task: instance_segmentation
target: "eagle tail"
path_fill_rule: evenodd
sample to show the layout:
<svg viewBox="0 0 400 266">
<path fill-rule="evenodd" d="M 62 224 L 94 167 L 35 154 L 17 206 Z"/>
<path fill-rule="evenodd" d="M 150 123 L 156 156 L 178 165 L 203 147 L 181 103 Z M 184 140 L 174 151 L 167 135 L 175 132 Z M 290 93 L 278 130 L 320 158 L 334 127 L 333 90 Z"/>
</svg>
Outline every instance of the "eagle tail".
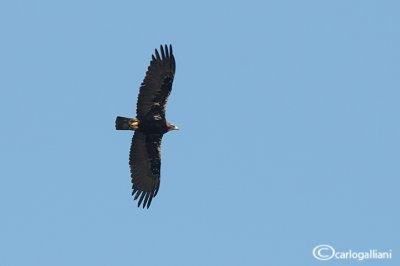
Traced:
<svg viewBox="0 0 400 266">
<path fill-rule="evenodd" d="M 115 126 L 116 130 L 136 130 L 138 126 L 138 119 L 134 118 L 129 118 L 117 116 L 116 120 L 115 121 Z"/>
</svg>

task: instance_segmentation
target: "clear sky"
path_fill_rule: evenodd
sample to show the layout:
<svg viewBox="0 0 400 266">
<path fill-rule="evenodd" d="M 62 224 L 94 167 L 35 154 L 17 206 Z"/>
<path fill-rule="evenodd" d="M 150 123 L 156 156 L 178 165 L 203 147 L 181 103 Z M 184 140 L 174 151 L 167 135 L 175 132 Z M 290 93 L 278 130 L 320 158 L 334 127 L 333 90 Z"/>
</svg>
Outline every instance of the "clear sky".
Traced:
<svg viewBox="0 0 400 266">
<path fill-rule="evenodd" d="M 312 255 L 313 246 L 329 243 L 338 250 L 394 250 L 392 261 L 363 261 L 359 265 L 400 265 L 399 213 L 400 161 L 400 5 L 399 1 L 338 0 L 332 1 L 187 1 L 1 0 L 0 5 L 0 161 L 0 266 L 138 265 L 155 266 L 259 266 L 355 265 L 355 261 L 317 261 Z M 177 70 L 166 116 L 182 130 L 164 135 L 162 150 L 162 176 L 160 191 L 149 210 L 138 209 L 132 199 L 128 160 L 131 132 L 115 132 L 114 120 L 117 115 L 134 116 L 137 92 L 154 49 L 164 43 L 173 44 L 177 65 Z"/>
</svg>

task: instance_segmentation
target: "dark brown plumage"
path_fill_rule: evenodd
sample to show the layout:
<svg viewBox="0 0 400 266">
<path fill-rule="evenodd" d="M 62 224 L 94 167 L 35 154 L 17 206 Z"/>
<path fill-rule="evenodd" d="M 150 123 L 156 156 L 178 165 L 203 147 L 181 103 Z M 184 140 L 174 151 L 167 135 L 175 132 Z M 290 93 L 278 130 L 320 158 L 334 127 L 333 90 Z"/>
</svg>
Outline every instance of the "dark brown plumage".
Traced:
<svg viewBox="0 0 400 266">
<path fill-rule="evenodd" d="M 138 200 L 138 206 L 149 207 L 153 199 L 157 194 L 160 184 L 160 169 L 161 165 L 160 152 L 161 141 L 164 134 L 171 130 L 179 129 L 175 126 L 167 122 L 165 116 L 165 110 L 168 97 L 171 91 L 175 72 L 175 61 L 171 44 L 168 48 L 166 44 L 165 46 L 160 46 L 160 53 L 156 50 L 152 58 L 144 79 L 141 85 L 138 98 L 136 112 L 136 118 L 116 117 L 116 130 L 135 130 L 130 149 L 129 161 L 134 200 Z"/>
</svg>

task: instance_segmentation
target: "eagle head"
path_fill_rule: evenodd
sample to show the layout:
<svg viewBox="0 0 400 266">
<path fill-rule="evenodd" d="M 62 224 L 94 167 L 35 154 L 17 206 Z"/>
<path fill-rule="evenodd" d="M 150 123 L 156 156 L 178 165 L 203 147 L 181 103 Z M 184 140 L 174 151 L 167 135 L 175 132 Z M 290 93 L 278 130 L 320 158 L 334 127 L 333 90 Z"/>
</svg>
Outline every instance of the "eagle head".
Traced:
<svg viewBox="0 0 400 266">
<path fill-rule="evenodd" d="M 168 132 L 174 130 L 179 130 L 179 128 L 173 124 L 169 123 L 167 123 L 167 126 Z"/>
</svg>

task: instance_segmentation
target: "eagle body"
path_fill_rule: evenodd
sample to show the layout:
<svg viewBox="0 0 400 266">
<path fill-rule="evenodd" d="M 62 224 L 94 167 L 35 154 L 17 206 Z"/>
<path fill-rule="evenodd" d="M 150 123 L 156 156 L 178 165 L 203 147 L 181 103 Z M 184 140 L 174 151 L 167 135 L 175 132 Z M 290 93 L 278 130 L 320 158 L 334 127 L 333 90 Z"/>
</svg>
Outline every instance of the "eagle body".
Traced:
<svg viewBox="0 0 400 266">
<path fill-rule="evenodd" d="M 139 130 L 147 134 L 164 134 L 168 132 L 169 130 L 168 124 L 165 118 L 159 118 L 156 114 L 155 116 L 151 115 L 147 117 L 144 117 L 146 118 L 140 120 L 139 126 L 138 130 Z"/>
<path fill-rule="evenodd" d="M 138 207 L 143 206 L 149 208 L 153 198 L 157 195 L 160 184 L 160 176 L 161 160 L 160 155 L 161 141 L 164 134 L 172 130 L 177 130 L 177 127 L 166 120 L 165 114 L 165 110 L 168 97 L 171 91 L 175 72 L 175 60 L 173 55 L 172 46 L 160 46 L 160 54 L 156 49 L 139 91 L 135 118 L 129 118 L 117 116 L 115 126 L 117 130 L 130 130 L 134 131 L 130 149 L 129 162 L 134 200 L 138 200 Z"/>
</svg>

